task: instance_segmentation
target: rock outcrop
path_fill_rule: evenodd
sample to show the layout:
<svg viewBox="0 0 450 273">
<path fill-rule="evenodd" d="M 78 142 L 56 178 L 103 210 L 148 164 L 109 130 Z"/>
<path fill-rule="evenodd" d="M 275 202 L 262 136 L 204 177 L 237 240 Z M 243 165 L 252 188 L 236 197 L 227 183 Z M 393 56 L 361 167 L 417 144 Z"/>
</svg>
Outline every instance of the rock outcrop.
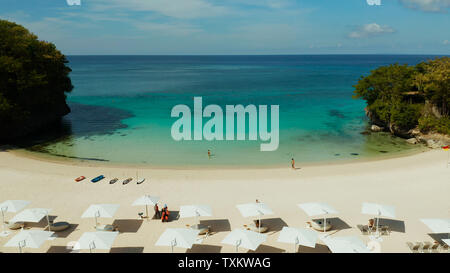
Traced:
<svg viewBox="0 0 450 273">
<path fill-rule="evenodd" d="M 386 131 L 396 136 L 406 139 L 407 142 L 411 144 L 417 144 L 421 143 L 432 149 L 436 149 L 440 148 L 444 146 L 450 145 L 450 136 L 437 133 L 423 133 L 417 128 L 409 130 L 405 130 L 391 123 L 386 123 L 377 118 L 372 112 L 365 108 L 366 115 L 370 120 L 371 124 L 370 128 L 372 132 L 377 132 Z"/>
</svg>

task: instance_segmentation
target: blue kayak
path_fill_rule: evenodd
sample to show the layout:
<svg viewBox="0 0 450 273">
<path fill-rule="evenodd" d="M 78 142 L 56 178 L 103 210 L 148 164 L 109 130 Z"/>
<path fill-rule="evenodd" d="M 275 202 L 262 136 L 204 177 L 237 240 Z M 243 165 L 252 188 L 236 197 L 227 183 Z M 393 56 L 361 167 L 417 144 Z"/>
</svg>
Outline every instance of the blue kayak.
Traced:
<svg viewBox="0 0 450 273">
<path fill-rule="evenodd" d="M 95 178 L 90 181 L 94 183 L 101 181 L 99 180 L 101 180 L 105 178 L 104 175 L 99 175 L 101 176 L 95 177 Z"/>
</svg>

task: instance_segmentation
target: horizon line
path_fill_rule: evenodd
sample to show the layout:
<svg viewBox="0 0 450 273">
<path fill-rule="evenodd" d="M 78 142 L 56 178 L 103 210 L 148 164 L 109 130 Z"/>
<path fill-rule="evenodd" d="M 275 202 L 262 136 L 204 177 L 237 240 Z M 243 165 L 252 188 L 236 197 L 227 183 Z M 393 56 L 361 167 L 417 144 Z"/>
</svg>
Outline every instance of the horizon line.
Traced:
<svg viewBox="0 0 450 273">
<path fill-rule="evenodd" d="M 334 56 L 338 55 L 347 56 L 374 56 L 378 55 L 383 56 L 450 56 L 450 54 L 428 53 L 368 53 L 319 53 L 315 54 L 63 54 L 69 56 Z"/>
</svg>

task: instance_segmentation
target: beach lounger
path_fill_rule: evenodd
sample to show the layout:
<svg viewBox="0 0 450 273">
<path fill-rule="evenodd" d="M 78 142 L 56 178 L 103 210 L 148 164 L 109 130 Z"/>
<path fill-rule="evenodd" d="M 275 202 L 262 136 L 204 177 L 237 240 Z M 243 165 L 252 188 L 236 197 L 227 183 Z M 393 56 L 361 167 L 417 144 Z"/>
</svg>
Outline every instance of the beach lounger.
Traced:
<svg viewBox="0 0 450 273">
<path fill-rule="evenodd" d="M 430 242 L 424 242 L 421 249 L 422 253 L 429 253 L 430 249 L 432 245 L 432 243 Z"/>
<path fill-rule="evenodd" d="M 199 235 L 208 235 L 206 234 L 210 233 L 210 226 L 203 225 L 199 224 L 194 225 L 190 226 L 191 229 L 199 230 Z"/>
<path fill-rule="evenodd" d="M 440 253 L 441 245 L 437 242 L 435 242 L 430 248 L 431 253 Z"/>
<path fill-rule="evenodd" d="M 307 223 L 311 229 L 312 228 L 317 231 L 323 232 L 324 230 L 323 219 L 314 219 L 310 222 L 307 222 Z M 328 231 L 332 229 L 332 226 L 330 221 L 328 219 L 326 222 L 325 231 Z"/>
<path fill-rule="evenodd" d="M 50 223 L 50 230 L 54 232 L 58 232 L 63 231 L 69 228 L 70 226 L 71 225 L 67 222 L 58 222 L 54 223 Z"/>
<path fill-rule="evenodd" d="M 118 228 L 116 226 L 110 225 L 98 225 L 96 228 L 97 231 L 118 231 Z"/>
<path fill-rule="evenodd" d="M 266 226 L 262 225 L 258 228 L 256 225 L 255 220 L 254 219 L 253 223 L 252 223 L 248 225 L 244 225 L 244 228 L 251 231 L 260 233 L 264 233 L 268 231 L 270 229 Z"/>
<path fill-rule="evenodd" d="M 358 229 L 360 230 L 363 235 L 369 235 L 370 232 L 367 226 L 368 225 L 357 225 Z"/>
<path fill-rule="evenodd" d="M 23 222 L 5 222 L 6 226 L 11 230 L 16 230 L 21 228 L 25 226 L 25 223 Z"/>
<path fill-rule="evenodd" d="M 419 250 L 421 246 L 421 243 L 417 243 L 413 244 L 412 242 L 408 242 L 406 243 L 409 248 L 412 252 L 413 253 L 419 253 Z"/>
<path fill-rule="evenodd" d="M 390 230 L 389 226 L 381 226 L 380 229 L 381 235 L 390 235 Z"/>
</svg>

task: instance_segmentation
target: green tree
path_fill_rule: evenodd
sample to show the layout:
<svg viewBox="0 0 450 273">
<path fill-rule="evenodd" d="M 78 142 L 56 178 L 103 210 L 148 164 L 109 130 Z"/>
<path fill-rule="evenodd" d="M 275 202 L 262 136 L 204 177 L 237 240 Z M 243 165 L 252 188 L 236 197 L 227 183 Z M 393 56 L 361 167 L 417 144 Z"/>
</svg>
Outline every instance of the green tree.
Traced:
<svg viewBox="0 0 450 273">
<path fill-rule="evenodd" d="M 427 100 L 440 109 L 441 115 L 448 116 L 450 111 L 450 57 L 443 57 L 441 58 L 421 63 L 417 65 L 417 72 L 414 78 L 414 84 Z"/>
<path fill-rule="evenodd" d="M 381 123 L 395 133 L 401 132 L 402 134 L 417 126 L 422 132 L 438 132 L 446 134 L 450 134 L 450 120 L 449 116 L 450 106 L 450 57 L 442 57 L 413 66 L 393 64 L 393 65 L 380 67 L 374 70 L 367 76 L 361 77 L 355 87 L 354 94 L 354 98 L 363 98 L 367 103 L 367 110 L 370 118 L 376 123 Z M 436 107 L 439 111 L 435 111 Z"/>
<path fill-rule="evenodd" d="M 0 131 L 7 132 L 11 135 L 21 135 L 19 131 L 23 128 L 35 128 L 36 119 L 40 118 L 39 123 L 43 124 L 47 121 L 54 121 L 70 111 L 66 103 L 66 92 L 70 92 L 73 88 L 69 75 L 71 69 L 66 65 L 68 62 L 65 56 L 51 43 L 38 40 L 37 36 L 31 33 L 26 29 L 16 23 L 0 20 Z"/>
<path fill-rule="evenodd" d="M 407 130 L 417 125 L 419 116 L 418 114 L 412 114 L 413 112 L 420 111 L 420 106 L 411 103 L 405 100 L 405 92 L 414 91 L 413 76 L 415 72 L 414 68 L 407 65 L 394 64 L 394 65 L 380 67 L 372 71 L 370 75 L 361 78 L 355 86 L 354 98 L 361 98 L 367 101 L 367 109 L 376 119 L 380 121 L 386 126 L 395 125 L 403 129 Z"/>
</svg>

